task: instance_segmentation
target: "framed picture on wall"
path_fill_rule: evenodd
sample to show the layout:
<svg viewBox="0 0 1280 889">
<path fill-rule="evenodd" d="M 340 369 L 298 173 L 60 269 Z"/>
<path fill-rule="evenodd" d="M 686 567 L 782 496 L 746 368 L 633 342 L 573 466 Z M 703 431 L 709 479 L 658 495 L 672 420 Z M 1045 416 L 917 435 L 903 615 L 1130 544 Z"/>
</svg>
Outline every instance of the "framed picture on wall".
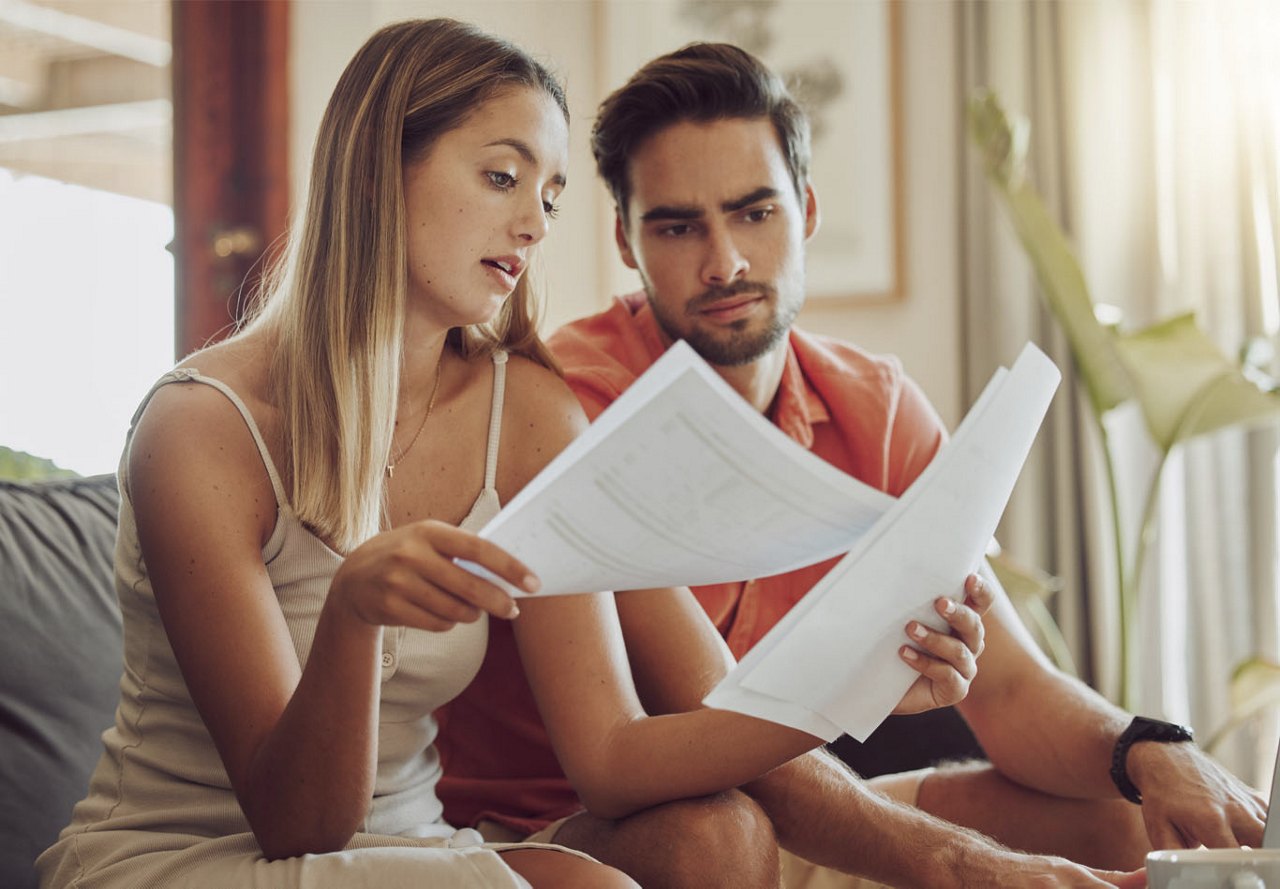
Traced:
<svg viewBox="0 0 1280 889">
<path fill-rule="evenodd" d="M 696 40 L 727 41 L 756 54 L 782 76 L 809 112 L 813 130 L 812 182 L 817 192 L 822 219 L 820 229 L 807 248 L 808 299 L 883 303 L 903 298 L 905 291 L 905 244 L 899 72 L 900 11 L 890 0 L 608 0 L 600 5 L 604 88 L 608 92 L 619 86 L 647 60 Z"/>
</svg>

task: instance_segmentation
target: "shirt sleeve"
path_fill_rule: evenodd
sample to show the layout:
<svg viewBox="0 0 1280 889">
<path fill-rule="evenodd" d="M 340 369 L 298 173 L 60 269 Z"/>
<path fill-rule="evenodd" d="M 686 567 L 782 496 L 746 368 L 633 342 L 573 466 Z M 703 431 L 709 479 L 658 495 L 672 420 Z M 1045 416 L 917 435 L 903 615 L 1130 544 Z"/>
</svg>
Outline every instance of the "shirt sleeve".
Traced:
<svg viewBox="0 0 1280 889">
<path fill-rule="evenodd" d="M 565 380 L 582 406 L 590 422 L 595 422 L 599 415 L 619 397 L 621 392 L 607 380 L 600 376 L 589 372 L 572 370 L 565 373 Z"/>
<path fill-rule="evenodd" d="M 892 423 L 889 447 L 889 493 L 900 497 L 932 460 L 948 437 L 945 427 L 933 406 L 916 383 L 903 373 Z"/>
</svg>

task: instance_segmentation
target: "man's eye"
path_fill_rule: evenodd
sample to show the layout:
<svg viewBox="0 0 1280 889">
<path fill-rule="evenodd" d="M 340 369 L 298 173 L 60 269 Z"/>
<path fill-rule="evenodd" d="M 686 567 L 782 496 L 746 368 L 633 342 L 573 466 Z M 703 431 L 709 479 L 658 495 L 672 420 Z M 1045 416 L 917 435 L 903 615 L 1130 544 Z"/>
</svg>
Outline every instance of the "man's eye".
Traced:
<svg viewBox="0 0 1280 889">
<path fill-rule="evenodd" d="M 773 207 L 764 207 L 750 210 L 746 215 L 748 222 L 763 222 L 773 214 Z"/>
<path fill-rule="evenodd" d="M 517 185 L 517 181 L 516 177 L 509 173 L 498 171 L 490 171 L 485 174 L 494 186 L 504 190 L 512 188 Z"/>
<path fill-rule="evenodd" d="M 676 237 L 681 237 L 688 234 L 692 229 L 690 225 L 686 224 L 675 224 L 663 228 L 659 233 L 665 236 Z"/>
</svg>

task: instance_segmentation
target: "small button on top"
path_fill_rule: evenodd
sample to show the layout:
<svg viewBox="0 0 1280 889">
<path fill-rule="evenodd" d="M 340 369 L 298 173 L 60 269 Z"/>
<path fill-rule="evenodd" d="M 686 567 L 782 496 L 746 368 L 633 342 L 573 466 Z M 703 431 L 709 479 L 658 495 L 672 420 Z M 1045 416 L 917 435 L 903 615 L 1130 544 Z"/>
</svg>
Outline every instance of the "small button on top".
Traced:
<svg viewBox="0 0 1280 889">
<path fill-rule="evenodd" d="M 394 657 L 391 652 L 383 651 L 381 658 L 381 663 L 383 667 L 391 667 L 394 663 Z"/>
<path fill-rule="evenodd" d="M 472 828 L 462 828 L 455 832 L 447 841 L 447 848 L 460 849 L 483 845 L 484 841 L 483 837 L 479 832 Z"/>
</svg>

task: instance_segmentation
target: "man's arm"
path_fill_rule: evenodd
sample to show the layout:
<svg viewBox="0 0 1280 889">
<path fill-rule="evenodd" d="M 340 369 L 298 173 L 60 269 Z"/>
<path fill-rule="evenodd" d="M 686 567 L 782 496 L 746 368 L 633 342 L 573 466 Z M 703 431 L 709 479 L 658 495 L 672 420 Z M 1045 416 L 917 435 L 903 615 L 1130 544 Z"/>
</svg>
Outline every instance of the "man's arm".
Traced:
<svg viewBox="0 0 1280 889">
<path fill-rule="evenodd" d="M 812 862 L 903 887 L 1015 886 L 1020 876 L 1055 875 L 1059 886 L 1125 885 L 1117 874 L 1106 882 L 1094 873 L 1061 860 L 1016 854 L 975 833 L 956 826 L 875 793 L 833 757 L 818 750 L 788 762 L 744 787 L 768 813 L 783 847 Z M 731 669 L 733 661 L 721 638 L 691 593 L 685 589 L 620 593 L 615 597 L 638 693 L 649 712 L 676 712 L 698 707 L 703 697 Z"/>
<path fill-rule="evenodd" d="M 969 695 L 958 707 L 974 731 L 994 767 L 1011 780 L 1054 795 L 1078 798 L 1119 798 L 1109 773 L 1115 743 L 1133 717 L 1084 684 L 1054 668 L 1037 648 L 1001 590 L 986 617 L 986 649 Z M 1143 796 L 1143 816 L 1154 848 L 1193 847 L 1202 843 L 1214 847 L 1261 844 L 1265 802 L 1256 794 L 1191 743 L 1138 742 L 1129 750 L 1128 774 Z M 999 586 L 987 571 L 987 583 Z"/>
</svg>

